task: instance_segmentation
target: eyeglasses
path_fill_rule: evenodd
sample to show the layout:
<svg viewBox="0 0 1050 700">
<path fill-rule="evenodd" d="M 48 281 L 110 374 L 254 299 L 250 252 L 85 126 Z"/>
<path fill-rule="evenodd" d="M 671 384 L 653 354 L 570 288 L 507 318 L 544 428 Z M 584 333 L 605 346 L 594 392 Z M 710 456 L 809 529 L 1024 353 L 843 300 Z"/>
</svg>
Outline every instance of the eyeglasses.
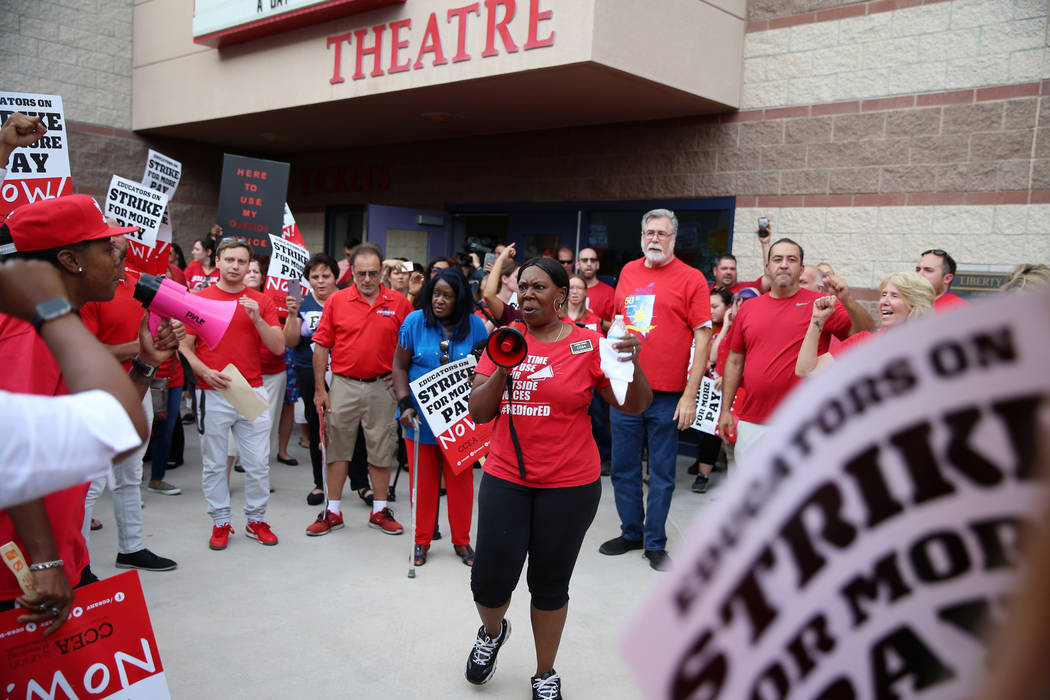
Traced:
<svg viewBox="0 0 1050 700">
<path fill-rule="evenodd" d="M 670 232 L 662 231 L 645 231 L 641 234 L 643 238 L 655 238 L 661 240 L 666 240 L 671 237 L 672 234 Z"/>
<path fill-rule="evenodd" d="M 439 343 L 439 348 L 442 354 L 439 359 L 441 365 L 448 364 L 450 358 L 448 354 L 450 344 L 449 340 L 444 340 Z"/>
<path fill-rule="evenodd" d="M 353 277 L 370 278 L 377 278 L 381 275 L 381 271 L 361 271 L 353 270 Z"/>
</svg>

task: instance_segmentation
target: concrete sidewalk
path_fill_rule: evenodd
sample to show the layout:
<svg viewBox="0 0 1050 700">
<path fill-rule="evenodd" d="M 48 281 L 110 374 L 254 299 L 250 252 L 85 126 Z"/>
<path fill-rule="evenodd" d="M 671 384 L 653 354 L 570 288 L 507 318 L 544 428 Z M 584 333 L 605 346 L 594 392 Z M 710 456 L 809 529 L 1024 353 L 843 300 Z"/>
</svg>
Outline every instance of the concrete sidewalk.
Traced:
<svg viewBox="0 0 1050 700">
<path fill-rule="evenodd" d="M 403 472 L 392 508 L 407 532 L 391 537 L 367 526 L 368 508 L 348 488 L 343 500 L 346 527 L 322 537 L 306 537 L 305 530 L 321 509 L 304 503 L 312 483 L 308 452 L 292 441 L 291 454 L 301 462 L 296 468 L 274 463 L 271 472 L 272 493 L 267 517 L 281 544 L 265 548 L 244 535 L 243 474 L 232 474 L 235 535 L 225 551 L 211 551 L 206 544 L 212 530 L 201 491 L 199 440 L 193 426 L 187 426 L 185 464 L 168 473 L 167 480 L 184 490 L 180 496 L 164 496 L 143 491 L 145 545 L 157 554 L 175 559 L 180 566 L 174 572 L 139 572 L 173 698 L 253 698 L 348 697 L 356 699 L 447 698 L 529 698 L 535 658 L 529 618 L 529 595 L 523 574 L 509 611 L 513 635 L 500 653 L 497 672 L 486 686 L 471 686 L 464 678 L 464 666 L 480 623 L 469 588 L 470 571 L 452 551 L 444 502 L 441 507 L 443 539 L 433 544 L 427 564 L 416 569 L 417 578 L 407 579 L 411 550 L 408 474 Z M 624 625 L 659 576 L 636 551 L 614 558 L 597 553 L 600 543 L 620 533 L 611 484 L 604 477 L 602 501 L 574 571 L 569 615 L 556 666 L 567 698 L 638 698 L 640 693 L 616 649 Z M 715 473 L 708 495 L 689 492 L 693 477 L 685 474 L 687 459 L 680 457 L 678 485 L 667 527 L 672 558 L 679 538 L 717 488 L 724 474 Z M 91 534 L 92 569 L 101 577 L 115 575 L 116 531 L 108 489 L 94 510 L 105 528 Z M 475 491 L 482 474 L 475 470 Z"/>
</svg>

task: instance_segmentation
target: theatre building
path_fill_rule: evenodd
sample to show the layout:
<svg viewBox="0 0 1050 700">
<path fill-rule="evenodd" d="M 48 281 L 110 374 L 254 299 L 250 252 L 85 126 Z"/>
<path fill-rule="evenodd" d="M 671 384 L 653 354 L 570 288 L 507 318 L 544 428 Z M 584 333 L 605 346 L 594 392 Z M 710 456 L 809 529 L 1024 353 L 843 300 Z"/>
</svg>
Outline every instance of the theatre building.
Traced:
<svg viewBox="0 0 1050 700">
<path fill-rule="evenodd" d="M 804 245 L 807 262 L 829 261 L 855 288 L 873 288 L 887 272 L 911 268 L 923 250 L 943 247 L 967 273 L 1003 272 L 1019 262 L 1050 262 L 1050 82 L 1046 0 L 645 0 L 86 0 L 10 2 L 3 12 L 2 90 L 62 94 L 65 104 L 75 190 L 101 197 L 113 173 L 138 180 L 150 146 L 184 163 L 184 176 L 171 208 L 176 240 L 185 245 L 215 223 L 223 152 L 290 163 L 287 200 L 311 248 L 340 253 L 346 239 L 365 239 L 419 261 L 512 240 L 530 254 L 564 245 L 598 249 L 604 274 L 614 275 L 625 261 L 639 256 L 639 216 L 651 207 L 666 206 L 679 214 L 678 255 L 709 273 L 712 256 L 729 249 L 739 257 L 742 278 L 758 276 L 755 218 L 768 216 L 775 235 L 791 236 Z"/>
</svg>

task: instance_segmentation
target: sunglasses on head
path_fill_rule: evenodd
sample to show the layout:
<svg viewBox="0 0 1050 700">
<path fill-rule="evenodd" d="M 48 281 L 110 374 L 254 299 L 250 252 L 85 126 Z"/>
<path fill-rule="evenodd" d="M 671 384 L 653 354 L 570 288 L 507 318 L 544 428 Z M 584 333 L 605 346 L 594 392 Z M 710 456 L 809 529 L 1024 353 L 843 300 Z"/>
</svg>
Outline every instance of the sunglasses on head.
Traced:
<svg viewBox="0 0 1050 700">
<path fill-rule="evenodd" d="M 936 255 L 940 257 L 944 257 L 948 255 L 946 251 L 939 249 L 932 249 L 921 252 L 921 256 L 924 256 L 928 254 L 932 254 Z"/>
<path fill-rule="evenodd" d="M 448 354 L 450 344 L 448 339 L 439 342 L 439 348 L 442 354 L 439 359 L 441 365 L 448 364 L 450 358 Z"/>
</svg>

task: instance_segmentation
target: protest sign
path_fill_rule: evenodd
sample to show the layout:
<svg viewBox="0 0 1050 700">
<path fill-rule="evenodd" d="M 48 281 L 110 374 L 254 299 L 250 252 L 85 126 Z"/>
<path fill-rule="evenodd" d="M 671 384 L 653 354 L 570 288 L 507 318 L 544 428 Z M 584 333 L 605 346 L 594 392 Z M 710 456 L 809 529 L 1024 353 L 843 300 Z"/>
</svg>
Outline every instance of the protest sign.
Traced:
<svg viewBox="0 0 1050 700">
<path fill-rule="evenodd" d="M 273 300 L 277 308 L 279 316 L 287 316 L 286 298 L 288 294 L 288 280 L 296 280 L 302 284 L 302 274 L 306 263 L 310 258 L 309 252 L 305 247 L 292 243 L 280 236 L 271 235 L 271 254 L 265 286 L 265 291 Z"/>
<path fill-rule="evenodd" d="M 126 264 L 127 269 L 154 275 L 165 274 L 168 268 L 171 243 L 173 239 L 170 211 L 170 202 L 181 178 L 182 163 L 150 149 L 143 177 L 142 184 L 149 188 L 166 194 L 169 199 L 169 205 L 164 208 L 155 244 L 152 248 L 130 241 Z"/>
<path fill-rule="evenodd" d="M 270 256 L 270 234 L 277 235 L 283 230 L 285 202 L 290 165 L 281 162 L 224 154 L 218 213 L 218 222 L 226 235 L 243 237 L 249 241 L 258 255 Z"/>
<path fill-rule="evenodd" d="M 165 193 L 172 198 L 181 178 L 182 163 L 151 149 L 148 152 L 147 162 L 143 176 L 142 183 L 148 187 Z"/>
<path fill-rule="evenodd" d="M 18 609 L 0 613 L 0 667 L 3 671 L 3 698 L 82 698 L 86 697 L 119 698 L 123 700 L 165 700 L 170 698 L 164 671 L 137 573 L 130 571 L 75 590 L 71 614 L 61 628 L 46 638 L 42 634 L 52 622 L 20 623 L 16 620 L 27 611 Z"/>
<path fill-rule="evenodd" d="M 284 216 L 282 232 L 282 237 L 289 242 L 305 247 L 307 246 L 301 234 L 300 230 L 288 205 L 285 202 L 284 211 Z"/>
<path fill-rule="evenodd" d="M 1036 409 L 1050 393 L 1050 296 L 1008 296 L 906 324 L 855 348 L 799 387 L 774 414 L 769 430 L 735 468 L 735 475 L 678 548 L 674 569 L 642 606 L 622 639 L 622 651 L 648 698 L 750 698 L 972 698 L 987 662 L 984 633 L 1016 583 L 1021 532 L 1042 513 L 1046 492 L 1035 465 L 1038 445 L 1048 440 L 1039 434 Z"/>
<path fill-rule="evenodd" d="M 697 395 L 697 402 L 696 419 L 690 427 L 712 435 L 716 435 L 718 419 L 721 408 L 721 392 L 715 388 L 715 381 L 707 376 L 701 378 L 701 382 Z"/>
<path fill-rule="evenodd" d="M 44 136 L 32 146 L 15 148 L 7 165 L 7 175 L 0 189 L 0 223 L 17 207 L 39 200 L 72 194 L 67 137 L 61 96 L 54 95 L 8 92 L 0 92 L 0 125 L 13 113 L 20 112 L 32 117 L 39 117 L 47 130 Z"/>
<path fill-rule="evenodd" d="M 472 466 L 474 462 L 488 454 L 492 423 L 477 424 L 469 414 L 468 399 L 476 361 L 472 354 L 464 358 L 441 366 L 410 382 L 410 387 L 422 411 L 422 417 L 437 439 L 438 445 L 456 474 Z"/>
<path fill-rule="evenodd" d="M 155 246 L 162 216 L 168 201 L 168 196 L 162 192 L 155 190 L 113 174 L 107 195 L 104 212 L 105 216 L 113 218 L 122 226 L 139 226 L 138 232 L 126 234 L 129 241 L 136 241 L 149 248 Z"/>
</svg>

